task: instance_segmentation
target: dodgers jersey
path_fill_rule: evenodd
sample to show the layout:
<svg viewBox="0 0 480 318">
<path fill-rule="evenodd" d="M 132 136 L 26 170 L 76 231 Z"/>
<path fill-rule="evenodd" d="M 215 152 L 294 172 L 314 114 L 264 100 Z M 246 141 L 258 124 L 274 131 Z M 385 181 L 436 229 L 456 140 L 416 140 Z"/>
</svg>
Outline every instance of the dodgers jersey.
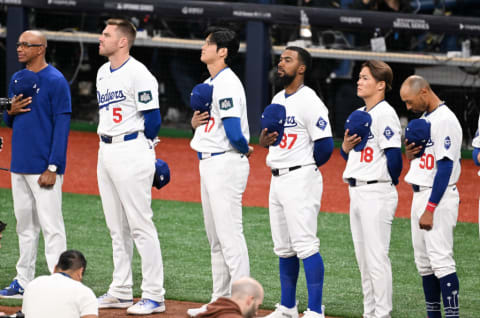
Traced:
<svg viewBox="0 0 480 318">
<path fill-rule="evenodd" d="M 116 69 L 112 70 L 110 61 L 101 66 L 97 74 L 96 84 L 97 90 L 97 98 L 99 105 L 99 123 L 97 131 L 99 135 L 115 136 L 132 133 L 138 131 L 144 131 L 144 119 L 142 111 L 159 108 L 158 95 L 158 84 L 155 78 L 142 63 L 130 56 L 126 62 Z"/>
<path fill-rule="evenodd" d="M 211 116 L 207 124 L 202 125 L 196 128 L 193 138 L 190 143 L 191 148 L 198 152 L 208 152 L 212 153 L 236 150 L 230 143 L 226 135 L 222 120 L 223 118 L 232 117 L 240 118 L 241 128 L 242 133 L 248 142 L 250 138 L 247 114 L 245 91 L 241 82 L 234 72 L 228 66 L 219 72 L 214 78 L 209 78 L 203 82 L 214 86 L 213 87 L 211 110 Z"/>
<path fill-rule="evenodd" d="M 437 161 L 442 159 L 447 158 L 453 161 L 453 168 L 448 185 L 454 185 L 458 181 L 461 171 L 460 160 L 461 156 L 462 134 L 462 129 L 460 124 L 454 113 L 444 104 L 443 104 L 430 113 L 425 113 L 420 117 L 431 123 L 431 137 L 426 146 L 425 152 L 422 157 L 413 159 L 410 163 L 410 168 L 404 180 L 409 183 L 421 186 L 432 187 L 435 176 L 437 172 Z"/>
<path fill-rule="evenodd" d="M 306 86 L 302 86 L 293 94 L 286 97 L 284 89 L 274 96 L 272 103 L 284 105 L 286 110 L 286 121 L 284 127 L 284 134 L 279 145 L 275 146 L 270 146 L 266 161 L 267 165 L 273 169 L 279 169 L 302 165 L 315 164 L 313 155 L 314 141 L 320 139 L 332 136 L 331 128 L 328 116 L 328 110 L 321 100 L 312 89 Z"/>
<path fill-rule="evenodd" d="M 401 148 L 401 127 L 399 119 L 393 107 L 387 102 L 384 99 L 368 111 L 372 119 L 371 130 L 367 143 L 362 151 L 355 151 L 353 148 L 348 154 L 348 158 L 346 167 L 343 176 L 344 181 L 349 178 L 354 178 L 359 181 L 367 181 L 392 182 L 391 177 L 388 171 L 387 160 L 384 150 L 387 148 Z M 366 111 L 366 106 L 359 108 L 359 110 Z"/>
</svg>

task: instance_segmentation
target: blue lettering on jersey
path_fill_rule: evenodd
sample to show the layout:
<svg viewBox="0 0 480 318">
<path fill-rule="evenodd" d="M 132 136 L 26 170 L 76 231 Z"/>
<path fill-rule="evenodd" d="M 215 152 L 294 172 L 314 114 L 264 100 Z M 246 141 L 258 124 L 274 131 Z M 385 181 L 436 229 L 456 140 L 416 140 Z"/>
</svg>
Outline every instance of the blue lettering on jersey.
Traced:
<svg viewBox="0 0 480 318">
<path fill-rule="evenodd" d="M 230 98 L 219 99 L 219 108 L 222 110 L 227 110 L 233 108 L 233 100 L 234 99 Z"/>
<path fill-rule="evenodd" d="M 326 120 L 325 120 L 321 117 L 317 120 L 316 126 L 322 130 L 326 130 L 325 129 L 328 124 Z"/>
<path fill-rule="evenodd" d="M 138 93 L 138 101 L 142 103 L 146 104 L 153 100 L 152 94 L 150 90 L 146 91 L 143 91 Z"/>
<path fill-rule="evenodd" d="M 383 135 L 384 133 L 384 135 L 387 139 L 388 141 L 392 136 L 393 138 L 394 133 L 390 127 L 388 125 L 385 129 Z"/>
<path fill-rule="evenodd" d="M 450 148 L 451 144 L 451 140 L 449 136 L 447 136 L 444 141 L 444 145 L 445 149 L 449 150 L 448 149 Z"/>
<path fill-rule="evenodd" d="M 297 125 L 296 121 L 295 120 L 295 116 L 287 116 L 285 125 L 283 126 L 286 128 L 296 127 Z"/>
<path fill-rule="evenodd" d="M 112 91 L 107 90 L 105 94 L 101 94 L 98 90 L 97 93 L 97 98 L 99 105 L 99 109 L 106 107 L 111 104 L 116 103 L 117 103 L 126 99 L 126 96 L 124 95 L 122 90 Z"/>
<path fill-rule="evenodd" d="M 430 147 L 434 145 L 434 142 L 430 139 L 429 138 L 428 142 L 427 142 L 425 147 L 428 148 L 426 147 Z"/>
</svg>

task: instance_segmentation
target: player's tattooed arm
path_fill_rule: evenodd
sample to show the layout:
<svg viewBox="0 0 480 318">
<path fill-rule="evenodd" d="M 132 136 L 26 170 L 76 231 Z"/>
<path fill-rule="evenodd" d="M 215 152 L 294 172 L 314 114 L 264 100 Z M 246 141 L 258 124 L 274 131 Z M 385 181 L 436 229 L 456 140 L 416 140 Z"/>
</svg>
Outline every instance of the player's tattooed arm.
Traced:
<svg viewBox="0 0 480 318">
<path fill-rule="evenodd" d="M 208 112 L 199 113 L 201 112 L 199 111 L 195 111 L 191 120 L 191 124 L 193 128 L 194 129 L 195 129 L 200 126 L 208 123 L 210 117 L 208 113 Z"/>
<path fill-rule="evenodd" d="M 350 136 L 349 133 L 349 129 L 345 130 L 344 139 L 342 144 L 342 148 L 345 153 L 347 154 L 361 141 L 361 137 L 360 137 L 356 134 Z"/>
<path fill-rule="evenodd" d="M 278 136 L 278 132 L 276 132 L 268 133 L 268 129 L 266 127 L 263 131 L 262 129 L 259 139 L 259 144 L 264 147 L 267 148 L 275 142 Z"/>
<path fill-rule="evenodd" d="M 405 141 L 405 153 L 408 160 L 412 160 L 415 159 L 415 155 L 419 153 L 421 151 L 422 147 L 423 146 L 415 146 L 415 144 L 414 142 L 410 143 L 409 144 L 407 138 Z"/>
</svg>

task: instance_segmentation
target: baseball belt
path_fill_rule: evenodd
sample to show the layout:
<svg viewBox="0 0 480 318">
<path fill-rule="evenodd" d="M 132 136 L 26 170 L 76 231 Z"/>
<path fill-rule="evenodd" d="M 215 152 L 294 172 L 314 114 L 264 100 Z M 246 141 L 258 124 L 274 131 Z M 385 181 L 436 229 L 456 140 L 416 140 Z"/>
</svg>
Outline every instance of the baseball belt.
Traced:
<svg viewBox="0 0 480 318">
<path fill-rule="evenodd" d="M 100 136 L 101 141 L 105 143 L 110 144 L 115 143 L 122 142 L 135 139 L 138 137 L 138 131 L 130 134 L 126 134 L 112 137 L 111 136 L 101 135 Z"/>
<path fill-rule="evenodd" d="M 347 181 L 351 187 L 354 187 L 369 184 L 374 184 L 380 182 L 377 180 L 365 181 L 361 181 L 357 180 L 354 178 L 348 178 Z"/>
</svg>

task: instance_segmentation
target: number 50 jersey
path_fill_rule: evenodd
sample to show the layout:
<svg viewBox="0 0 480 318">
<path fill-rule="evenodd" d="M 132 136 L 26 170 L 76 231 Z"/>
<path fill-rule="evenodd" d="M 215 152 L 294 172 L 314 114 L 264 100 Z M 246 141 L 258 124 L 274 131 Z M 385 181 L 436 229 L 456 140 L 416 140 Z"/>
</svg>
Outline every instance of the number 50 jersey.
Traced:
<svg viewBox="0 0 480 318">
<path fill-rule="evenodd" d="M 278 169 L 287 168 L 300 165 L 307 165 L 315 163 L 313 155 L 314 141 L 320 139 L 332 136 L 331 128 L 328 116 L 328 110 L 324 104 L 312 89 L 306 86 L 302 86 L 293 94 L 285 96 L 285 90 L 281 91 L 274 96 L 272 103 L 284 105 L 286 110 L 286 120 L 284 134 L 279 145 L 269 147 L 269 152 L 266 161 L 267 165 L 273 169 Z"/>
<path fill-rule="evenodd" d="M 421 186 L 432 187 L 435 176 L 437 172 L 437 161 L 442 159 L 447 158 L 453 161 L 453 168 L 448 184 L 453 185 L 458 181 L 461 171 L 460 160 L 461 156 L 462 134 L 462 129 L 460 124 L 454 113 L 444 104 L 443 104 L 430 113 L 424 113 L 421 117 L 431 123 L 431 137 L 426 146 L 425 152 L 422 156 L 411 161 L 409 170 L 404 180 L 409 183 Z"/>
</svg>

